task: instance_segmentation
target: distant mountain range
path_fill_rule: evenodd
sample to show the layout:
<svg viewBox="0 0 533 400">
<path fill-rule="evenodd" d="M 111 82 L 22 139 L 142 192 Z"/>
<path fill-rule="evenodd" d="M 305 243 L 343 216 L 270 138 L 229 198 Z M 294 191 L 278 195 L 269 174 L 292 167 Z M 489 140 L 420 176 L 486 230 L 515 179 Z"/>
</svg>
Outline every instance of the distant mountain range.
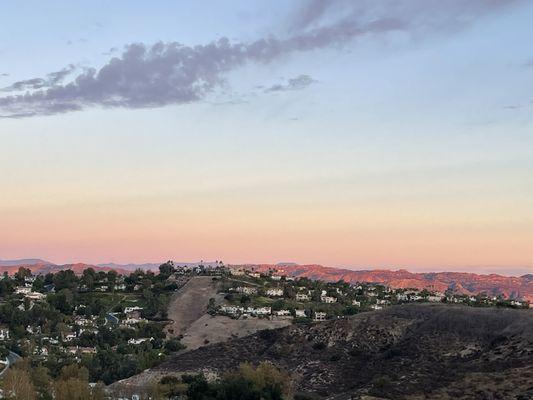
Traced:
<svg viewBox="0 0 533 400">
<path fill-rule="evenodd" d="M 301 265 L 293 263 L 280 263 L 278 264 L 250 264 L 242 266 L 262 272 L 267 272 L 272 270 L 292 276 L 328 281 L 336 281 L 343 280 L 350 283 L 363 282 L 370 282 L 381 283 L 394 288 L 413 288 L 433 290 L 443 292 L 449 289 L 461 294 L 474 295 L 481 292 L 485 292 L 490 296 L 502 295 L 511 298 L 528 300 L 533 302 L 533 274 L 529 274 L 518 277 L 512 277 L 493 274 L 480 274 L 456 272 L 414 273 L 402 269 L 394 271 L 390 270 L 352 270 L 328 267 L 320 265 Z M 95 265 L 80 263 L 58 265 L 41 259 L 24 259 L 20 260 L 0 260 L 0 273 L 7 272 L 12 275 L 22 266 L 29 268 L 34 274 L 44 274 L 72 268 L 75 273 L 80 274 L 87 268 L 92 268 L 98 271 L 105 271 L 114 270 L 122 274 L 128 274 L 137 269 L 145 270 L 158 271 L 160 263 L 128 264 L 105 263 Z M 196 266 L 201 263 L 183 263 L 175 262 L 175 266 Z M 202 265 L 215 265 L 215 262 L 203 262 Z"/>
<path fill-rule="evenodd" d="M 533 274 L 529 274 L 518 277 L 511 277 L 494 274 L 487 275 L 461 272 L 415 273 L 402 269 L 394 271 L 390 270 L 361 270 L 357 271 L 345 269 L 326 267 L 319 265 L 298 265 L 286 264 L 282 265 L 260 264 L 244 266 L 260 272 L 265 272 L 272 270 L 292 276 L 334 282 L 341 280 L 351 283 L 362 282 L 370 282 L 381 283 L 394 288 L 412 288 L 433 290 L 443 292 L 449 289 L 461 294 L 474 295 L 481 292 L 485 292 L 490 296 L 502 295 L 512 298 L 533 301 Z"/>
<path fill-rule="evenodd" d="M 19 260 L 0 260 L 0 273 L 8 272 L 10 274 L 15 274 L 20 267 L 24 267 L 30 269 L 35 274 L 44 274 L 69 269 L 73 270 L 75 273 L 80 274 L 87 268 L 92 268 L 97 271 L 105 271 L 114 270 L 122 274 L 128 274 L 138 269 L 148 271 L 158 272 L 160 265 L 164 262 L 158 263 L 148 263 L 136 264 L 132 263 L 124 264 L 111 263 L 93 264 L 80 263 L 62 264 L 55 264 L 51 262 L 40 259 L 21 259 Z M 197 266 L 201 264 L 207 266 L 215 266 L 215 262 L 178 263 L 176 261 L 175 266 Z"/>
<path fill-rule="evenodd" d="M 7 267 L 25 265 L 35 265 L 39 264 L 44 265 L 48 265 L 53 264 L 47 261 L 39 259 L 22 259 L 18 260 L 0 260 L 0 267 Z"/>
</svg>

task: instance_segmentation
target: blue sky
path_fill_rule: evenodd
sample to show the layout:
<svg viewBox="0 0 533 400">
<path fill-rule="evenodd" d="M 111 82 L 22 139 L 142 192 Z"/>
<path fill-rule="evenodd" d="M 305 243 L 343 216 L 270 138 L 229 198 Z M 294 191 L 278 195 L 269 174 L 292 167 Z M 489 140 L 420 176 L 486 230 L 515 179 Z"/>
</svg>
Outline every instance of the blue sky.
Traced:
<svg viewBox="0 0 533 400">
<path fill-rule="evenodd" d="M 11 227 L 0 234 L 0 258 L 39 256 L 58 261 L 149 261 L 163 259 L 224 259 L 230 262 L 295 261 L 359 267 L 399 267 L 417 270 L 475 268 L 480 271 L 528 273 L 533 265 L 533 100 L 532 1 L 491 0 L 455 1 L 338 1 L 326 2 L 151 2 L 3 2 L 0 29 L 0 88 L 75 66 L 65 79 L 45 88 L 0 91 L 0 142 L 2 146 L 0 185 L 6 194 L 0 200 L 0 225 Z M 188 82 L 180 73 L 168 80 L 152 70 L 170 58 L 128 64 L 127 57 L 134 43 L 149 51 L 159 41 L 166 52 L 177 41 L 195 54 L 192 73 L 204 78 Z M 220 61 L 223 51 L 194 50 L 223 38 L 246 47 L 242 62 Z M 96 78 L 68 93 L 62 89 L 91 69 L 112 65 L 115 57 L 121 66 L 105 79 Z M 276 38 L 282 50 L 263 60 L 249 45 L 265 38 Z M 110 90 L 119 79 L 126 83 Z M 208 80 L 207 90 L 197 89 Z"/>
</svg>

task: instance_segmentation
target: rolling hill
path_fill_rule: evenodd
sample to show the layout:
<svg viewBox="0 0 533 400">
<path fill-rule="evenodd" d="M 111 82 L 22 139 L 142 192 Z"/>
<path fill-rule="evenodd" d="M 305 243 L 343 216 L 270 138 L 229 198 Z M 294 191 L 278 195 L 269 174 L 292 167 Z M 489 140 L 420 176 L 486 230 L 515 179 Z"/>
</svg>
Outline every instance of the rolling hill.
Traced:
<svg viewBox="0 0 533 400">
<path fill-rule="evenodd" d="M 321 323 L 296 325 L 276 330 L 262 331 L 249 336 L 175 355 L 151 371 L 152 376 L 175 375 L 186 373 L 204 373 L 220 375 L 244 362 L 258 363 L 266 360 L 291 373 L 297 391 L 305 393 L 311 398 L 346 399 L 436 399 L 531 399 L 533 395 L 533 313 L 528 310 L 486 309 L 445 305 L 416 305 L 412 304 Z"/>
</svg>

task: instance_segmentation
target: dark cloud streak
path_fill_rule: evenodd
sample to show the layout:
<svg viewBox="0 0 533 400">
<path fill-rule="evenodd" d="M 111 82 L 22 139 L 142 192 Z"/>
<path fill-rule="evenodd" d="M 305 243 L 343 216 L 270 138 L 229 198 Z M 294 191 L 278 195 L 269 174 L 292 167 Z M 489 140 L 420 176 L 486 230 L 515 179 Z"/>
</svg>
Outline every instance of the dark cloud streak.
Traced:
<svg viewBox="0 0 533 400">
<path fill-rule="evenodd" d="M 289 79 L 286 84 L 277 84 L 270 87 L 264 90 L 266 92 L 280 92 L 297 90 L 301 90 L 306 88 L 317 81 L 313 79 L 308 75 L 303 75 L 303 74 L 293 78 Z"/>
</svg>

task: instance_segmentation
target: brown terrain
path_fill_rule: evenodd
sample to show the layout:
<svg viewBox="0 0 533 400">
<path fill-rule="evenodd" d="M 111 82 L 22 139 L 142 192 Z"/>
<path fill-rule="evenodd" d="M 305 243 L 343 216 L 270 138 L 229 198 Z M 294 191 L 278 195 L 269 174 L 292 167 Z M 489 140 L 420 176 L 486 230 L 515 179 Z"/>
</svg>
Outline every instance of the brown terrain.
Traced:
<svg viewBox="0 0 533 400">
<path fill-rule="evenodd" d="M 192 278 L 175 293 L 169 305 L 168 316 L 172 322 L 166 327 L 168 337 L 182 336 L 181 343 L 187 347 L 175 354 L 183 354 L 208 345 L 225 342 L 232 339 L 242 338 L 260 331 L 288 327 L 292 321 L 285 319 L 265 319 L 251 318 L 238 320 L 222 316 L 213 316 L 207 313 L 207 307 L 210 298 L 214 298 L 218 305 L 223 301 L 223 295 L 218 293 L 218 285 L 216 280 L 208 276 L 198 276 Z M 155 380 L 159 379 L 163 376 L 161 370 L 152 369 L 112 385 L 114 389 L 121 387 L 145 387 Z"/>
<path fill-rule="evenodd" d="M 525 275 L 518 277 L 511 277 L 494 274 L 486 275 L 470 273 L 449 272 L 427 273 L 413 273 L 406 270 L 364 270 L 358 271 L 327 267 L 319 265 L 279 265 L 260 264 L 256 265 L 245 265 L 241 267 L 263 272 L 274 270 L 295 277 L 306 277 L 312 279 L 328 281 L 336 281 L 343 280 L 350 283 L 363 282 L 372 282 L 384 284 L 393 288 L 412 288 L 433 290 L 443 292 L 449 289 L 460 294 L 474 295 L 484 291 L 490 296 L 503 295 L 510 298 L 527 300 L 533 302 L 533 274 Z"/>
<path fill-rule="evenodd" d="M 134 384 L 146 385 L 151 379 L 159 379 L 165 375 L 179 375 L 185 373 L 203 373 L 210 377 L 219 376 L 245 362 L 256 363 L 267 360 L 290 373 L 295 381 L 295 390 L 313 398 L 342 399 L 390 399 L 423 400 L 479 399 L 483 400 L 506 399 L 522 400 L 533 399 L 533 314 L 530 310 L 487 309 L 448 305 L 410 304 L 322 323 L 293 325 L 281 329 L 261 331 L 251 335 L 177 354 L 136 381 L 130 380 Z"/>
<path fill-rule="evenodd" d="M 215 298 L 217 295 L 217 285 L 211 276 L 198 276 L 192 278 L 181 288 L 174 294 L 169 305 L 168 314 L 169 319 L 173 322 L 166 326 L 168 336 L 175 336 L 184 335 L 186 330 L 197 320 L 207 312 L 207 306 L 210 298 Z"/>
</svg>

